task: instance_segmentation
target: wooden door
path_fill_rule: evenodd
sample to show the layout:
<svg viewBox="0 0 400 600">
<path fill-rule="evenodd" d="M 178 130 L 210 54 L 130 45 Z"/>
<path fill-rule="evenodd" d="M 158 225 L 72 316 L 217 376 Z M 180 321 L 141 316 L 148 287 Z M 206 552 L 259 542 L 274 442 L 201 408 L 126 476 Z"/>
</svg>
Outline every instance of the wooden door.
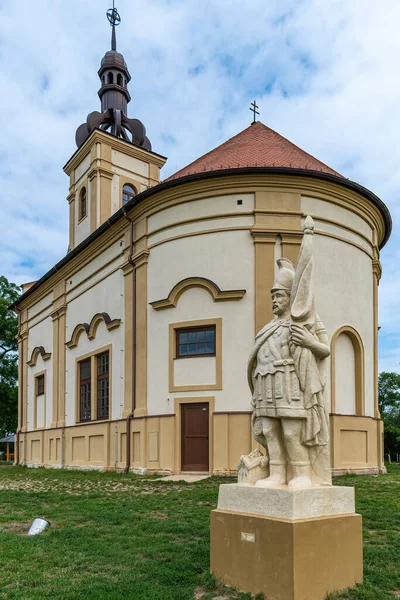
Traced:
<svg viewBox="0 0 400 600">
<path fill-rule="evenodd" d="M 182 434 L 181 451 L 181 467 L 182 471 L 209 471 L 209 407 L 208 403 L 198 403 L 194 404 L 181 404 L 181 430 Z"/>
</svg>

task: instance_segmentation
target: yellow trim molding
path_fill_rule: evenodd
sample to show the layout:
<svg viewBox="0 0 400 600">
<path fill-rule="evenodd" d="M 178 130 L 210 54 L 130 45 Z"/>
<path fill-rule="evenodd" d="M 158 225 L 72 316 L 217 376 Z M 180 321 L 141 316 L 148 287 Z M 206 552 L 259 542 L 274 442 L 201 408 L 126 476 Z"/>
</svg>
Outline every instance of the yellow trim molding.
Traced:
<svg viewBox="0 0 400 600">
<path fill-rule="evenodd" d="M 173 323 L 169 324 L 169 392 L 175 392 L 197 391 L 218 390 L 222 390 L 222 318 L 212 318 L 208 319 L 203 319 Z M 216 362 L 215 384 L 201 384 L 176 386 L 174 380 L 174 362 L 176 359 L 176 330 L 181 328 L 202 327 L 208 326 L 215 326 L 216 334 L 216 352 L 215 356 Z"/>
<path fill-rule="evenodd" d="M 96 313 L 92 318 L 90 324 L 86 323 L 80 323 L 75 327 L 70 340 L 65 345 L 70 349 L 74 348 L 78 346 L 80 336 L 82 332 L 86 332 L 88 339 L 91 340 L 95 339 L 96 335 L 97 329 L 100 323 L 104 321 L 106 325 L 108 332 L 119 327 L 122 319 L 111 319 L 108 313 L 103 312 L 101 313 Z"/>
<path fill-rule="evenodd" d="M 355 416 L 365 416 L 365 375 L 364 352 L 364 348 L 361 336 L 352 326 L 344 326 L 336 330 L 332 336 L 331 343 L 331 412 L 336 414 L 336 342 L 340 334 L 344 334 L 348 336 L 352 343 L 354 351 L 355 361 L 355 409 L 356 411 Z"/>
<path fill-rule="evenodd" d="M 192 288 L 201 288 L 209 292 L 212 297 L 214 302 L 233 301 L 241 300 L 244 296 L 247 290 L 222 290 L 211 280 L 201 277 L 190 277 L 181 281 L 174 286 L 170 292 L 167 298 L 149 303 L 156 310 L 162 310 L 176 307 L 179 299 L 183 293 Z"/>
<path fill-rule="evenodd" d="M 42 357 L 43 361 L 48 361 L 51 357 L 51 353 L 45 351 L 44 347 L 42 346 L 37 346 L 32 351 L 30 360 L 27 363 L 28 366 L 32 367 L 36 366 L 39 355 Z"/>
</svg>

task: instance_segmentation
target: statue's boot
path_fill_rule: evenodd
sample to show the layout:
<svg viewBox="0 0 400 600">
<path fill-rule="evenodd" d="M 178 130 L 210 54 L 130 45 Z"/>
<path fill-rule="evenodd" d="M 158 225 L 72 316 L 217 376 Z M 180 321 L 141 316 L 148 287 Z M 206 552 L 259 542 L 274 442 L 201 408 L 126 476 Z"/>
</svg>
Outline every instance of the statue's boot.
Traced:
<svg viewBox="0 0 400 600">
<path fill-rule="evenodd" d="M 292 472 L 292 479 L 288 483 L 288 487 L 294 489 L 307 488 L 312 486 L 311 471 L 311 467 L 310 462 L 306 461 L 297 461 L 291 462 Z"/>
<path fill-rule="evenodd" d="M 264 488 L 281 486 L 286 484 L 286 463 L 274 461 L 270 461 L 269 465 L 270 473 L 269 477 L 257 481 L 255 486 Z"/>
</svg>

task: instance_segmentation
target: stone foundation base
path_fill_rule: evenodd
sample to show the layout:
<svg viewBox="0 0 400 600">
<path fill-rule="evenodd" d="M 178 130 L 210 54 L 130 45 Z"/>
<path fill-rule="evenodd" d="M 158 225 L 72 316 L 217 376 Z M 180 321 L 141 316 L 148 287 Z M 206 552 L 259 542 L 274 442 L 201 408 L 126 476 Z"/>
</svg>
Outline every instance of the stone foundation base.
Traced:
<svg viewBox="0 0 400 600">
<path fill-rule="evenodd" d="M 369 476 L 386 474 L 387 470 L 385 466 L 381 467 L 356 468 L 352 468 L 332 469 L 332 476 L 334 477 L 351 474 L 356 475 L 365 475 Z"/>
<path fill-rule="evenodd" d="M 244 592 L 255 594 L 263 593 L 268 600 L 323 600 L 327 593 L 345 589 L 362 582 L 363 575 L 362 558 L 362 520 L 360 515 L 340 515 L 307 519 L 291 520 L 280 519 L 220 509 L 211 512 L 211 572 L 226 585 L 235 587 Z"/>
<path fill-rule="evenodd" d="M 247 513 L 288 520 L 309 519 L 319 517 L 342 515 L 355 513 L 355 496 L 353 487 L 333 486 L 317 486 L 299 489 L 291 489 L 286 486 L 271 488 L 266 488 L 250 486 L 245 486 L 238 484 L 223 484 L 219 486 L 218 509 Z"/>
</svg>

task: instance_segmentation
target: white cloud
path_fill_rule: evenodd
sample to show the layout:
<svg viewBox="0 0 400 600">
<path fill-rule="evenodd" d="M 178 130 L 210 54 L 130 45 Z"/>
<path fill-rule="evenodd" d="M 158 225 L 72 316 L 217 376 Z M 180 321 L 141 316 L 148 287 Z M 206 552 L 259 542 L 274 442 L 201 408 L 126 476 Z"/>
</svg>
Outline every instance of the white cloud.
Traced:
<svg viewBox="0 0 400 600">
<path fill-rule="evenodd" d="M 395 227 L 391 240 L 381 254 L 385 273 L 381 284 L 380 337 L 396 358 L 389 335 L 400 333 L 400 312 L 396 309 L 400 291 L 398 264 L 400 243 L 396 223 L 400 216 L 397 199 L 400 187 L 399 103 L 400 83 L 396 75 L 400 46 L 397 25 L 400 19 L 400 5 L 397 0 L 386 0 L 384 8 L 373 0 L 253 0 L 247 3 L 237 0 L 135 0 L 118 0 L 122 23 L 117 32 L 119 49 L 124 53 L 132 76 L 129 114 L 143 120 L 155 151 L 170 157 L 162 175 L 166 177 L 250 124 L 249 102 L 256 98 L 261 110 L 261 120 L 346 176 L 368 187 L 385 201 L 393 214 Z M 65 254 L 68 242 L 67 178 L 61 168 L 75 150 L 74 132 L 90 111 L 99 109 L 97 71 L 102 56 L 109 46 L 110 29 L 105 18 L 109 0 L 45 0 L 8 3 L 0 0 L 1 35 L 0 40 L 0 87 L 2 91 L 0 166 L 0 205 L 2 273 L 17 283 L 38 278 Z"/>
</svg>

